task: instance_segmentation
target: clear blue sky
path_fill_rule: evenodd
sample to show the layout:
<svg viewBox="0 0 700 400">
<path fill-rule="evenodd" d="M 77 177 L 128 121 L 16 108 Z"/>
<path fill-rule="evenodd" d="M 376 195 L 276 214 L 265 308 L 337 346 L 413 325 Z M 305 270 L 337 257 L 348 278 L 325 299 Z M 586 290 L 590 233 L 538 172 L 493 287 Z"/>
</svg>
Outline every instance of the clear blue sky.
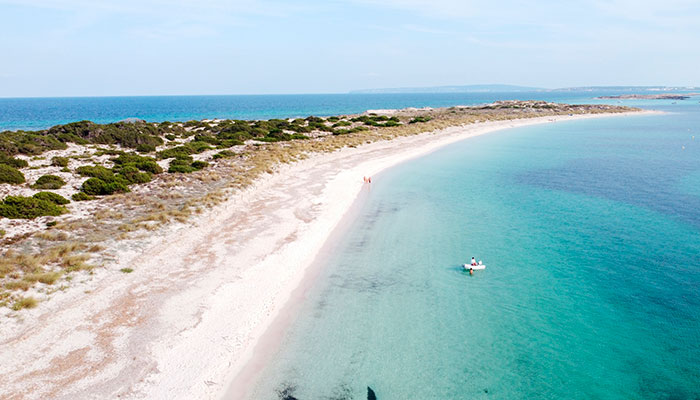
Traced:
<svg viewBox="0 0 700 400">
<path fill-rule="evenodd" d="M 329 93 L 368 88 L 500 83 L 553 88 L 558 87 L 600 85 L 700 85 L 700 0 L 581 0 L 577 1 L 363 0 L 289 1 L 237 0 L 0 0 L 0 97 L 29 96 L 294 93 Z"/>
</svg>

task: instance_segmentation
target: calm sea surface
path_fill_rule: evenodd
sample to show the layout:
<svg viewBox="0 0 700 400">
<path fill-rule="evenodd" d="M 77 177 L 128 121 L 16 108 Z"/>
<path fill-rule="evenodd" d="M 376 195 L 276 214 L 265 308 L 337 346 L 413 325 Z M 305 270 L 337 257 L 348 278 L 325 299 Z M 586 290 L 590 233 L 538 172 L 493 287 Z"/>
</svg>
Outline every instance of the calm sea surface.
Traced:
<svg viewBox="0 0 700 400">
<path fill-rule="evenodd" d="M 700 399 L 700 105 L 696 101 L 654 103 L 669 114 L 574 121 L 507 130 L 471 139 L 394 168 L 374 178 L 366 204 L 322 272 L 280 348 L 258 382 L 250 399 L 366 399 L 368 386 L 381 399 Z M 473 255 L 487 263 L 487 269 L 470 276 L 459 266 Z"/>
</svg>

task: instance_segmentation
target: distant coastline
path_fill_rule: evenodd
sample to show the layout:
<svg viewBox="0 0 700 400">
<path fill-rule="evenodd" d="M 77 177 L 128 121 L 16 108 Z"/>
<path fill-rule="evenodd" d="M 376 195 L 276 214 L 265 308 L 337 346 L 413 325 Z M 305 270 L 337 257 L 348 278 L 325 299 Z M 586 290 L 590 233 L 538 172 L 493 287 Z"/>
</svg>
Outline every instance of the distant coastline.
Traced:
<svg viewBox="0 0 700 400">
<path fill-rule="evenodd" d="M 662 94 L 629 94 L 606 96 L 600 96 L 595 99 L 635 99 L 658 100 L 683 100 L 688 99 L 692 97 L 700 95 L 700 93 L 685 93 L 681 94 L 667 93 Z"/>
</svg>

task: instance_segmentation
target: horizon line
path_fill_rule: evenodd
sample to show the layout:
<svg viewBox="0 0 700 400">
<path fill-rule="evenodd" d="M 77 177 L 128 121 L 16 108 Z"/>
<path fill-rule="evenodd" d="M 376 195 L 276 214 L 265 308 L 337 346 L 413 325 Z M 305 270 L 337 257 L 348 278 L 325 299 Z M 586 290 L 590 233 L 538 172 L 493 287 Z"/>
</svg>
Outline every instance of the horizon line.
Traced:
<svg viewBox="0 0 700 400">
<path fill-rule="evenodd" d="M 343 92 L 323 92 L 301 93 L 239 93 L 217 94 L 129 94 L 107 95 L 58 95 L 36 96 L 4 96 L 0 95 L 0 100 L 7 99 L 55 99 L 78 98 L 108 98 L 131 97 L 202 97 L 209 96 L 213 97 L 218 96 L 222 97 L 227 96 L 288 96 L 311 95 L 347 95 L 370 94 L 428 94 L 433 93 L 437 94 L 472 93 L 484 93 L 484 91 L 466 92 L 414 92 L 400 93 L 396 92 L 374 93 L 362 93 L 360 92 L 378 91 L 433 89 L 455 87 L 484 86 L 520 86 L 535 89 L 534 91 L 550 91 L 580 89 L 611 88 L 656 88 L 679 89 L 700 89 L 700 86 L 686 85 L 600 85 L 560 87 L 554 88 L 543 88 L 509 84 L 469 84 L 467 85 L 412 86 L 392 87 L 360 89 L 354 89 Z"/>
</svg>

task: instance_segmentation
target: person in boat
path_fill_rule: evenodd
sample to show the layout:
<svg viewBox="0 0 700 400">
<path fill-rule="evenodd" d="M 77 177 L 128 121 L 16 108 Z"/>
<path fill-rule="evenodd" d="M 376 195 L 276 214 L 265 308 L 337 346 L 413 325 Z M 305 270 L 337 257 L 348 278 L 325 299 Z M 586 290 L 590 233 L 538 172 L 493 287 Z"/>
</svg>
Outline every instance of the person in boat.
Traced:
<svg viewBox="0 0 700 400">
<path fill-rule="evenodd" d="M 477 265 L 477 261 L 476 261 L 475 257 L 472 257 L 471 262 L 471 266 L 475 266 Z"/>
</svg>

